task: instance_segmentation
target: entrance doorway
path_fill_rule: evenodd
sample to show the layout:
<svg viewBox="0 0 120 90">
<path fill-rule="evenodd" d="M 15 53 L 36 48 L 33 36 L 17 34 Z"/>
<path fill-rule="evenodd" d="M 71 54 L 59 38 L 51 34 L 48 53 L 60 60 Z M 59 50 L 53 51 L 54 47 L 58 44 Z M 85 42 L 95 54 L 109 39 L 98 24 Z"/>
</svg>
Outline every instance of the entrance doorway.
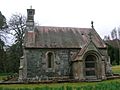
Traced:
<svg viewBox="0 0 120 90">
<path fill-rule="evenodd" d="M 88 77 L 96 77 L 96 60 L 97 58 L 93 55 L 88 55 L 85 60 L 85 76 Z"/>
</svg>

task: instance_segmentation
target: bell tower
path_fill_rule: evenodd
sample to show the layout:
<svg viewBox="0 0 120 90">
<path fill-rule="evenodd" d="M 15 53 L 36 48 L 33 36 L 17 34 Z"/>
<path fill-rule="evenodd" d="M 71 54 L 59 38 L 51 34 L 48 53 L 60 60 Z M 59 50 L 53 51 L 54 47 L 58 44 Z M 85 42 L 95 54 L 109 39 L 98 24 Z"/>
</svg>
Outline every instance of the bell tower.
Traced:
<svg viewBox="0 0 120 90">
<path fill-rule="evenodd" d="M 30 32 L 34 31 L 34 19 L 35 9 L 32 9 L 32 5 L 29 10 L 28 8 L 27 11 L 27 19 L 26 23 L 27 31 L 32 31 Z"/>
</svg>

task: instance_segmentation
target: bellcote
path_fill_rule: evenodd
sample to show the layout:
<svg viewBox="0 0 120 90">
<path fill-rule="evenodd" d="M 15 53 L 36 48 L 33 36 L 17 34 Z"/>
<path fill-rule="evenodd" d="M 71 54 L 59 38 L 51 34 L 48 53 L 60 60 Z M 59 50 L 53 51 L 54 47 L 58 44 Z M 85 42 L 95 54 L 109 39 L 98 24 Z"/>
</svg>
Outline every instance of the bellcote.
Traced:
<svg viewBox="0 0 120 90">
<path fill-rule="evenodd" d="M 27 9 L 27 21 L 34 21 L 34 19 L 35 9 L 30 8 L 32 9 Z"/>
<path fill-rule="evenodd" d="M 26 26 L 28 31 L 33 31 L 34 29 L 34 21 L 35 9 L 29 8 L 31 9 L 27 9 L 27 17 Z"/>
</svg>

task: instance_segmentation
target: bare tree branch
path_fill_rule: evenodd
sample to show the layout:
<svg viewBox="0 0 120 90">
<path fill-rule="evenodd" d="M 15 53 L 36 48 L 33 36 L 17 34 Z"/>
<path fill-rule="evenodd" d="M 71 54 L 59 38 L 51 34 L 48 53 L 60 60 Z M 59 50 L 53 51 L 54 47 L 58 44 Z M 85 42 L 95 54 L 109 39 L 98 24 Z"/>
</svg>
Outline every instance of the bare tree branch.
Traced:
<svg viewBox="0 0 120 90">
<path fill-rule="evenodd" d="M 22 45 L 24 37 L 26 24 L 26 17 L 21 14 L 13 14 L 9 21 L 9 32 L 13 32 L 14 37 L 15 35 L 16 41 L 14 42 L 19 43 L 20 49 L 21 47 L 21 52 L 23 53 L 22 49 Z M 22 54 L 21 53 L 21 55 L 22 55 Z"/>
</svg>

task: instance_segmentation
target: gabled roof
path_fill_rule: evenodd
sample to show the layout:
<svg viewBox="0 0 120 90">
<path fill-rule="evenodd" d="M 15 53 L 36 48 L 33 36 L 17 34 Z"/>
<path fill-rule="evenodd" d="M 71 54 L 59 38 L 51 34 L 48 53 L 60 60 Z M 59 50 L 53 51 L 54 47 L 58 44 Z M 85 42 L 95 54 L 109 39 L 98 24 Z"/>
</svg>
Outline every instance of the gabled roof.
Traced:
<svg viewBox="0 0 120 90">
<path fill-rule="evenodd" d="M 25 38 L 24 45 L 26 48 L 82 48 L 88 41 L 89 43 L 89 34 L 91 31 L 92 35 L 92 39 L 96 46 L 100 48 L 106 48 L 106 45 L 105 44 L 100 37 L 96 32 L 94 29 L 90 28 L 80 28 L 64 27 L 55 27 L 43 26 L 39 26 L 35 28 L 34 32 L 26 32 Z"/>
<path fill-rule="evenodd" d="M 90 52 L 90 51 L 99 53 L 99 55 L 104 56 L 99 50 L 92 40 L 90 41 L 80 50 L 78 54 L 76 54 L 76 56 L 73 60 L 73 61 L 82 60 L 81 58 L 86 54 L 84 53 Z"/>
</svg>

